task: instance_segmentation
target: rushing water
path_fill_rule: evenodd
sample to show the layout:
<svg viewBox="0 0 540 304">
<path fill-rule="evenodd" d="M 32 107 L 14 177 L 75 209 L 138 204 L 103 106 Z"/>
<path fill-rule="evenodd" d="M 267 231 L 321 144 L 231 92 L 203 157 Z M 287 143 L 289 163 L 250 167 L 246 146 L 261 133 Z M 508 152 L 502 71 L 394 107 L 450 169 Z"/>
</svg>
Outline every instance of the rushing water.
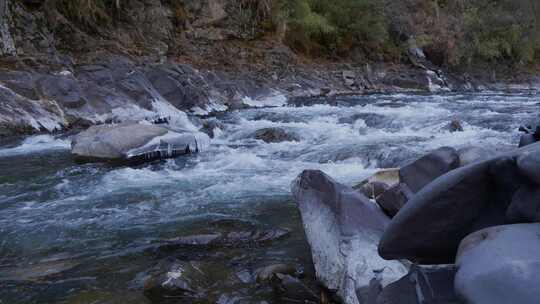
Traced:
<svg viewBox="0 0 540 304">
<path fill-rule="evenodd" d="M 213 263 L 216 274 L 208 293 L 208 303 L 267 303 L 275 302 L 269 286 L 241 279 L 261 265 L 278 262 L 292 263 L 304 269 L 304 282 L 313 282 L 313 271 L 299 216 L 289 192 L 290 181 L 304 169 L 321 169 L 343 183 L 354 184 L 378 168 L 399 166 L 429 150 L 446 145 L 455 147 L 478 145 L 494 150 L 503 150 L 517 144 L 519 125 L 537 117 L 540 98 L 526 93 L 509 95 L 492 93 L 476 95 L 381 95 L 341 98 L 332 103 L 298 107 L 256 108 L 231 112 L 218 117 L 222 124 L 209 149 L 196 156 L 154 163 L 136 167 L 114 167 L 104 164 L 75 164 L 69 154 L 69 138 L 43 135 L 3 145 L 0 149 L 0 303 L 152 303 L 142 293 L 140 279 L 148 269 L 169 255 Z M 214 249 L 210 252 L 168 251 L 159 249 L 167 239 L 208 230 L 217 219 L 244 219 L 261 228 L 276 227 L 290 230 L 289 236 L 269 243 L 248 247 Z M 254 131 L 268 127 L 281 127 L 298 136 L 300 141 L 269 144 L 253 139 Z M 461 120 L 464 132 L 449 133 L 447 126 L 453 118 Z"/>
</svg>

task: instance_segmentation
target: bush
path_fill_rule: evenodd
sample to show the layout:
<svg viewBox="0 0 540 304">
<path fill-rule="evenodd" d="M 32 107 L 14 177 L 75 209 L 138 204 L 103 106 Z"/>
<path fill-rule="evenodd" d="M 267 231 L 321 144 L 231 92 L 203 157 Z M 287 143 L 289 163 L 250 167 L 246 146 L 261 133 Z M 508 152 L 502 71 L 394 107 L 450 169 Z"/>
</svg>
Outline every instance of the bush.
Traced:
<svg viewBox="0 0 540 304">
<path fill-rule="evenodd" d="M 471 62 L 476 59 L 489 61 L 500 60 L 525 63 L 533 61 L 540 50 L 540 16 L 539 5 L 533 0 L 507 0 L 496 2 L 485 0 L 477 0 L 471 2 L 465 10 L 464 15 L 464 29 L 465 35 L 459 44 L 461 51 L 461 61 Z"/>
<path fill-rule="evenodd" d="M 388 33 L 381 0 L 336 0 L 332 1 L 318 0 L 281 0 L 279 13 L 287 19 L 289 26 L 289 41 L 294 47 L 301 48 L 309 53 L 313 49 L 321 49 L 327 52 L 336 54 L 350 51 L 353 47 L 363 50 L 366 55 L 376 51 L 381 51 L 386 47 L 388 40 Z"/>
</svg>

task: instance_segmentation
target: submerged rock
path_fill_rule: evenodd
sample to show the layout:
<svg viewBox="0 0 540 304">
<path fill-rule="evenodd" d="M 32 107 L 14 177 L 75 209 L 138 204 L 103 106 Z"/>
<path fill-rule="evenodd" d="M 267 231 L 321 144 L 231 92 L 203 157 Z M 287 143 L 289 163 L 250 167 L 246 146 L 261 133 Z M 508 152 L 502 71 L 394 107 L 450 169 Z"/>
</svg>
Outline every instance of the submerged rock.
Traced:
<svg viewBox="0 0 540 304">
<path fill-rule="evenodd" d="M 181 248 L 195 249 L 199 249 L 221 247 L 229 247 L 233 248 L 260 245 L 264 245 L 287 237 L 290 234 L 288 230 L 275 227 L 262 227 L 253 222 L 243 220 L 231 219 L 223 219 L 212 222 L 205 228 L 194 234 L 179 237 L 167 240 L 166 243 L 159 247 L 162 251 L 167 249 L 174 250 Z"/>
<path fill-rule="evenodd" d="M 159 126 L 134 123 L 124 123 L 116 125 L 103 125 L 93 126 L 75 136 L 72 142 L 72 154 L 76 159 L 91 160 L 114 161 L 143 161 L 163 158 L 167 158 L 198 152 L 199 147 L 196 136 L 191 133 L 183 133 L 175 132 Z"/>
<path fill-rule="evenodd" d="M 285 129 L 279 128 L 266 128 L 255 131 L 254 137 L 259 140 L 262 140 L 267 143 L 277 143 L 287 141 L 299 141 L 299 139 L 296 135 L 286 131 Z"/>
<path fill-rule="evenodd" d="M 256 275 L 256 279 L 258 283 L 263 282 L 269 281 L 272 277 L 273 276 L 279 274 L 294 275 L 297 271 L 297 270 L 293 265 L 285 264 L 273 264 L 258 269 L 255 271 Z"/>
<path fill-rule="evenodd" d="M 174 297 L 179 298 L 195 299 L 204 297 L 206 290 L 210 287 L 211 283 L 207 275 L 204 271 L 204 266 L 199 263 L 175 260 L 173 261 L 163 261 L 157 264 L 154 269 L 150 270 L 148 277 L 144 281 L 144 294 L 151 299 L 168 298 Z"/>
<path fill-rule="evenodd" d="M 512 201 L 509 207 L 506 212 L 506 217 L 508 222 L 512 223 L 535 222 L 540 222 L 540 186 L 527 185 L 523 185 L 513 196 Z"/>
<path fill-rule="evenodd" d="M 73 260 L 54 260 L 52 261 L 46 261 L 28 265 L 20 265 L 15 268 L 8 268 L 2 267 L 0 273 L 0 281 L 19 281 L 38 282 L 47 280 L 48 278 L 56 276 L 75 268 L 81 264 Z"/>
<path fill-rule="evenodd" d="M 319 303 L 319 298 L 317 294 L 312 290 L 305 285 L 302 281 L 292 276 L 285 274 L 276 274 L 271 277 L 271 284 L 274 291 L 281 301 L 286 302 L 314 303 L 313 304 Z"/>
<path fill-rule="evenodd" d="M 338 183 L 320 171 L 312 170 L 306 170 L 300 174 L 292 184 L 292 192 L 299 207 L 308 242 L 310 246 L 317 277 L 328 289 L 336 291 L 339 297 L 346 303 L 355 304 L 362 303 L 368 298 L 369 290 L 373 280 L 384 286 L 398 279 L 407 273 L 407 267 L 399 261 L 385 261 L 377 254 L 377 245 L 382 234 L 390 220 L 377 206 L 366 197 L 351 188 Z"/>
<path fill-rule="evenodd" d="M 540 292 L 538 285 L 540 281 L 540 223 L 508 225 L 493 227 L 478 231 L 468 236 L 461 242 L 456 261 L 458 268 L 455 280 L 455 292 L 468 303 L 486 303 L 495 304 L 512 303 L 529 304 L 538 303 Z"/>
</svg>

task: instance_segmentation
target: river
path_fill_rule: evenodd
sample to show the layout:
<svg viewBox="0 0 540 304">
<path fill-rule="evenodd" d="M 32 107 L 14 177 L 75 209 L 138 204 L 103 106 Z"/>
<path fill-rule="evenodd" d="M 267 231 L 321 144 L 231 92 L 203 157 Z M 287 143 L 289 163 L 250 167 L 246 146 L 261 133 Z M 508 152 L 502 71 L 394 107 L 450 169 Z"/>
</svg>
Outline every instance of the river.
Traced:
<svg viewBox="0 0 540 304">
<path fill-rule="evenodd" d="M 209 148 L 197 155 L 132 167 L 122 167 L 103 164 L 76 164 L 71 160 L 69 136 L 39 135 L 5 143 L 0 148 L 0 303 L 188 303 L 179 299 L 151 300 L 143 295 L 141 281 L 148 269 L 170 256 L 210 264 L 213 270 L 211 286 L 203 303 L 278 303 L 270 287 L 246 278 L 258 267 L 277 262 L 293 263 L 303 274 L 303 281 L 310 286 L 315 284 L 309 249 L 305 239 L 300 218 L 290 193 L 290 183 L 303 169 L 320 169 L 339 181 L 350 185 L 360 181 L 378 168 L 397 167 L 437 147 L 477 145 L 494 151 L 505 150 L 517 145 L 519 125 L 538 117 L 539 96 L 523 93 L 444 94 L 440 95 L 415 94 L 373 95 L 337 98 L 331 105 L 314 102 L 309 106 L 293 107 L 251 108 L 217 115 L 220 125 Z M 255 229 L 286 229 L 289 235 L 263 244 L 202 250 L 190 248 L 164 249 L 169 239 L 220 229 L 227 220 L 237 221 Z M 253 138 L 254 131 L 269 127 L 281 127 L 299 137 L 299 141 L 268 144 Z M 454 118 L 462 122 L 463 132 L 449 132 L 448 125 Z"/>
</svg>

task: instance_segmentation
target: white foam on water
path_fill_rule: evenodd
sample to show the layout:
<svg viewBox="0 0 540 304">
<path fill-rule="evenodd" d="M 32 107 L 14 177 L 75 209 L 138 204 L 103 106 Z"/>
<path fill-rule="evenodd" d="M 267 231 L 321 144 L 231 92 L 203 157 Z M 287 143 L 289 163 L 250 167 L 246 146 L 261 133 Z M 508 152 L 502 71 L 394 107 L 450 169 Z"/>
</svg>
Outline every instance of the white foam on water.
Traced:
<svg viewBox="0 0 540 304">
<path fill-rule="evenodd" d="M 243 103 L 252 107 L 278 107 L 286 105 L 287 101 L 287 97 L 281 93 L 275 91 L 272 95 L 255 99 L 246 96 L 242 100 Z"/>
<path fill-rule="evenodd" d="M 53 150 L 65 150 L 70 149 L 70 139 L 58 139 L 51 135 L 38 135 L 36 136 L 32 136 L 27 138 L 18 146 L 10 148 L 0 149 L 0 156 L 9 156 L 41 152 Z"/>
<path fill-rule="evenodd" d="M 191 112 L 196 115 L 201 115 L 201 116 L 216 112 L 222 112 L 227 110 L 228 106 L 217 101 L 211 101 L 210 103 L 203 108 L 199 106 L 194 106 L 196 107 L 191 108 Z"/>
</svg>

